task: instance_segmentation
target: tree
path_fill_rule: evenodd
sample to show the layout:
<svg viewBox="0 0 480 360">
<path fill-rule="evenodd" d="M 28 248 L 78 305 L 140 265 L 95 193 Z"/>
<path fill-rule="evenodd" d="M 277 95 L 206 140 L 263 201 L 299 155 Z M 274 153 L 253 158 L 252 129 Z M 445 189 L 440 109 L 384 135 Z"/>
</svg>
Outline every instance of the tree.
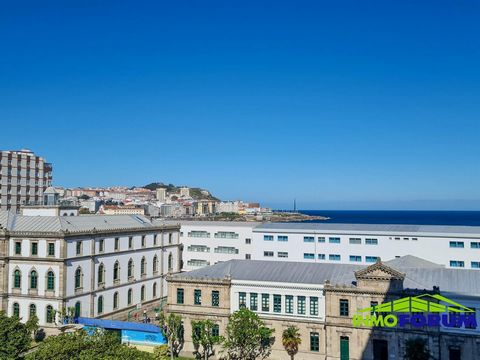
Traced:
<svg viewBox="0 0 480 360">
<path fill-rule="evenodd" d="M 169 346 L 167 345 L 159 345 L 161 346 L 156 346 L 154 349 L 154 354 L 153 352 L 154 358 L 156 360 L 168 360 L 170 352 L 169 350 Z"/>
<path fill-rule="evenodd" d="M 0 310 L 0 359 L 12 360 L 16 359 L 20 359 L 22 354 L 29 349 L 32 340 L 29 331 L 24 324 L 21 323 L 17 317 L 7 317 L 4 312 Z"/>
<path fill-rule="evenodd" d="M 167 338 L 170 350 L 171 359 L 178 356 L 180 352 L 183 347 L 184 341 L 184 331 L 183 322 L 181 316 L 172 313 L 167 316 L 162 312 L 160 315 L 160 323 L 162 327 L 164 334 Z"/>
<path fill-rule="evenodd" d="M 191 321 L 192 329 L 192 341 L 195 349 L 194 354 L 197 359 L 202 359 L 207 360 L 211 357 L 215 355 L 215 351 L 214 346 L 220 342 L 220 338 L 218 335 L 214 335 L 214 331 L 215 324 L 210 320 L 201 320 L 197 321 L 193 320 Z"/>
<path fill-rule="evenodd" d="M 427 347 L 427 341 L 421 338 L 413 338 L 406 341 L 406 350 L 404 356 L 405 360 L 428 360 L 431 358 L 430 353 Z"/>
<path fill-rule="evenodd" d="M 63 360 L 70 359 L 89 360 L 99 359 L 146 360 L 154 360 L 153 355 L 133 348 L 121 343 L 118 335 L 113 333 L 98 331 L 91 335 L 82 330 L 72 333 L 66 333 L 55 336 L 51 336 L 38 346 L 37 350 L 27 356 L 27 360 Z"/>
<path fill-rule="evenodd" d="M 246 308 L 242 308 L 231 315 L 226 330 L 226 336 L 222 342 L 222 346 L 224 350 L 224 354 L 223 358 L 230 360 L 254 360 L 258 358 L 263 359 L 267 358 L 271 352 L 271 348 L 274 342 L 272 335 L 275 330 L 266 327 L 264 322 L 259 318 L 257 314 Z"/>
<path fill-rule="evenodd" d="M 25 326 L 27 330 L 30 334 L 32 336 L 35 338 L 36 333 L 38 330 L 38 324 L 39 320 L 37 316 L 32 314 L 25 324 Z"/>
<path fill-rule="evenodd" d="M 295 355 L 297 354 L 299 345 L 301 344 L 301 339 L 298 327 L 294 326 L 290 326 L 284 330 L 282 334 L 282 343 L 288 355 L 290 356 L 291 360 L 293 360 Z"/>
</svg>

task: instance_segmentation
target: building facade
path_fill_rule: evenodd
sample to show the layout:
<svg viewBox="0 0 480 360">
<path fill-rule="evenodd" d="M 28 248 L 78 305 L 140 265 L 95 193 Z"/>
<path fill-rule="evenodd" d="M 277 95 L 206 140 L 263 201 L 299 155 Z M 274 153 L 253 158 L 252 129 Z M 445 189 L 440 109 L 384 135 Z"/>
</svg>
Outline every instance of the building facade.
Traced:
<svg viewBox="0 0 480 360">
<path fill-rule="evenodd" d="M 319 359 L 361 360 L 368 359 L 382 360 L 403 359 L 408 341 L 419 338 L 425 340 L 432 358 L 444 360 L 471 360 L 480 358 L 480 328 L 464 325 L 449 327 L 441 325 L 430 327 L 425 325 L 398 327 L 356 325 L 353 321 L 356 311 L 408 296 L 440 294 L 469 308 L 478 324 L 480 320 L 477 308 L 480 300 L 480 280 L 476 271 L 449 269 L 412 256 L 407 256 L 384 263 L 379 261 L 369 266 L 342 264 L 316 264 L 285 262 L 233 260 L 197 270 L 168 277 L 168 312 L 181 315 L 184 321 L 185 344 L 184 351 L 188 354 L 193 352 L 191 320 L 208 319 L 213 321 L 219 334 L 224 336 L 229 315 L 243 307 L 256 312 L 267 325 L 275 330 L 270 359 L 291 359 L 283 348 L 281 339 L 283 330 L 292 325 L 298 326 L 302 342 L 295 360 Z M 440 306 L 438 300 L 434 305 Z"/>
<path fill-rule="evenodd" d="M 104 216 L 23 216 L 0 211 L 0 284 L 1 308 L 9 315 L 18 315 L 24 322 L 34 313 L 39 319 L 39 324 L 44 327 L 54 327 L 59 316 L 52 316 L 53 310 L 59 312 L 69 308 L 74 309 L 75 316 L 125 319 L 129 310 L 157 302 L 166 295 L 165 276 L 179 271 L 181 267 L 181 246 L 179 242 L 179 228 L 173 225 L 155 226 L 145 217 L 134 215 Z"/>
<path fill-rule="evenodd" d="M 29 150 L 21 150 L 19 151 L 0 151 L 0 210 L 11 210 L 15 212 L 19 211 L 21 205 L 29 204 L 32 205 L 39 205 L 43 203 L 43 192 L 51 185 L 52 179 L 52 165 L 46 162 L 44 158 L 38 156 Z"/>
</svg>

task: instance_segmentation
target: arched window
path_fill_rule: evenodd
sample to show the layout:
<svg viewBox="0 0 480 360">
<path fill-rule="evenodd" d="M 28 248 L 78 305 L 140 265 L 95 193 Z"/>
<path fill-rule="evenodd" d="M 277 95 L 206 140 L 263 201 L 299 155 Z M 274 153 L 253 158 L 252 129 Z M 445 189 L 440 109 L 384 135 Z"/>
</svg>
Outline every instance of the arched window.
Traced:
<svg viewBox="0 0 480 360">
<path fill-rule="evenodd" d="M 36 271 L 34 270 L 33 269 L 30 273 L 30 288 L 33 289 L 37 289 L 38 285 L 38 275 Z"/>
<path fill-rule="evenodd" d="M 18 319 L 20 316 L 20 306 L 19 304 L 15 302 L 13 305 L 13 316 L 17 317 Z"/>
<path fill-rule="evenodd" d="M 14 288 L 18 288 L 18 290 L 21 286 L 21 271 L 18 269 L 17 268 L 14 272 Z"/>
<path fill-rule="evenodd" d="M 128 278 L 133 277 L 133 273 L 134 269 L 133 261 L 131 258 L 128 262 Z"/>
<path fill-rule="evenodd" d="M 36 305 L 34 304 L 30 304 L 29 309 L 29 317 L 31 318 L 32 316 L 36 316 Z"/>
<path fill-rule="evenodd" d="M 146 271 L 146 261 L 144 256 L 141 260 L 141 275 L 145 275 Z"/>
<path fill-rule="evenodd" d="M 98 298 L 97 309 L 97 313 L 99 314 L 103 313 L 103 296 L 101 296 Z"/>
<path fill-rule="evenodd" d="M 155 283 L 153 284 L 153 288 L 152 292 L 153 294 L 153 298 L 156 298 L 157 296 L 157 283 Z"/>
<path fill-rule="evenodd" d="M 153 273 L 156 273 L 158 270 L 158 259 L 156 255 L 155 255 L 153 259 Z"/>
<path fill-rule="evenodd" d="M 127 304 L 130 305 L 132 304 L 132 289 L 129 289 L 127 295 L 128 293 L 127 298 Z"/>
<path fill-rule="evenodd" d="M 50 271 L 47 272 L 47 290 L 49 290 L 53 291 L 55 288 L 55 276 L 54 272 L 50 270 Z"/>
<path fill-rule="evenodd" d="M 173 269 L 173 257 L 172 253 L 169 253 L 168 260 L 168 271 L 172 271 Z"/>
<path fill-rule="evenodd" d="M 141 301 L 144 301 L 145 299 L 145 286 L 142 286 L 141 289 Z"/>
<path fill-rule="evenodd" d="M 119 274 L 120 276 L 119 271 L 120 273 L 119 268 L 119 263 L 117 260 L 114 265 L 113 272 L 113 279 L 114 281 L 118 281 L 119 279 Z"/>
<path fill-rule="evenodd" d="M 98 275 L 97 277 L 98 281 L 98 285 L 100 285 L 104 283 L 104 280 L 105 268 L 103 263 L 101 263 L 98 268 Z"/>
<path fill-rule="evenodd" d="M 115 292 L 113 298 L 113 308 L 116 309 L 118 308 L 118 292 Z"/>
<path fill-rule="evenodd" d="M 52 306 L 51 305 L 47 305 L 46 310 L 46 322 L 48 323 L 52 323 L 54 322 L 54 318 L 55 314 Z"/>
<path fill-rule="evenodd" d="M 78 300 L 75 304 L 75 308 L 74 317 L 80 317 L 81 313 L 81 304 Z"/>
<path fill-rule="evenodd" d="M 77 289 L 82 287 L 82 276 L 83 276 L 81 267 L 78 267 L 75 272 L 75 288 Z"/>
</svg>

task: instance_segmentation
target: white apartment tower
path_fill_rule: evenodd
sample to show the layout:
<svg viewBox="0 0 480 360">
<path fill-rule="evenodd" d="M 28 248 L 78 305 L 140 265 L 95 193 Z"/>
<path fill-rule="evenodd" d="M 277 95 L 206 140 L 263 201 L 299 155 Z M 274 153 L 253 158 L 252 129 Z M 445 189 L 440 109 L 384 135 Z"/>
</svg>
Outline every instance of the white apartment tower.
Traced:
<svg viewBox="0 0 480 360">
<path fill-rule="evenodd" d="M 46 162 L 44 158 L 38 156 L 29 150 L 22 150 L 18 151 L 0 151 L 0 210 L 11 210 L 15 212 L 19 212 L 20 206 L 28 204 L 31 205 L 37 205 L 42 204 L 43 198 L 43 193 L 47 187 L 51 186 L 52 178 L 52 165 Z"/>
<path fill-rule="evenodd" d="M 165 202 L 166 198 L 166 189 L 164 188 L 157 188 L 156 191 L 156 196 L 157 200 L 161 202 Z"/>
</svg>

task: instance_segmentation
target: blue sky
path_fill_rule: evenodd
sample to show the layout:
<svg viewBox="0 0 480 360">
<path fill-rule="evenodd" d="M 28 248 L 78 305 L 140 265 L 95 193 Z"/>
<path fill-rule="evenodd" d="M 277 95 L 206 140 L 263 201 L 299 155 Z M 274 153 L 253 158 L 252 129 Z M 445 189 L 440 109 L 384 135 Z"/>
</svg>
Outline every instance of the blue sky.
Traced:
<svg viewBox="0 0 480 360">
<path fill-rule="evenodd" d="M 290 207 L 294 197 L 301 208 L 340 209 L 480 209 L 480 22 L 480 5 L 475 1 L 265 1 L 44 1 L 3 2 L 0 14 L 0 149 L 30 148 L 54 164 L 54 184 L 68 186 L 142 185 L 154 181 L 205 187 L 221 198 L 255 200 L 277 208 Z"/>
</svg>

